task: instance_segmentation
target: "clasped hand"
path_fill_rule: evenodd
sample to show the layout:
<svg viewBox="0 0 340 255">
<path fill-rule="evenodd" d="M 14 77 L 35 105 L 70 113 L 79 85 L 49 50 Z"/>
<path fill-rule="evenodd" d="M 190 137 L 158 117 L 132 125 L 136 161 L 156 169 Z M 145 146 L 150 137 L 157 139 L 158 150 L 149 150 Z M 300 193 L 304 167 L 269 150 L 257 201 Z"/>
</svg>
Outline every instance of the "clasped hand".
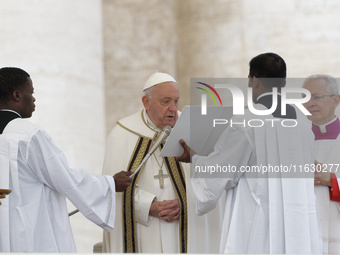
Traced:
<svg viewBox="0 0 340 255">
<path fill-rule="evenodd" d="M 167 222 L 172 222 L 178 219 L 180 215 L 180 207 L 178 199 L 177 199 L 172 200 L 154 201 L 153 201 L 151 205 L 149 215 L 159 218 Z"/>
<path fill-rule="evenodd" d="M 316 185 L 320 185 L 332 187 L 331 174 L 330 172 L 325 172 L 320 169 L 325 169 L 322 167 L 322 163 L 315 161 L 315 168 L 316 170 L 314 174 L 314 184 Z"/>
</svg>

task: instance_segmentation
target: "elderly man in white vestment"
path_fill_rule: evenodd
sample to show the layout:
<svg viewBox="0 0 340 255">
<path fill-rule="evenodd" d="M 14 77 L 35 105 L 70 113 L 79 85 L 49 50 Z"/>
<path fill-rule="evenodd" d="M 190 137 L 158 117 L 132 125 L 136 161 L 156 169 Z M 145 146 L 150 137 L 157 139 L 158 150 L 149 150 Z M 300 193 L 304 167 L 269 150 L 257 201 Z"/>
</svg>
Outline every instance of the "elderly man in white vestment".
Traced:
<svg viewBox="0 0 340 255">
<path fill-rule="evenodd" d="M 304 83 L 303 87 L 311 92 L 311 97 L 310 101 L 304 104 L 311 114 L 308 118 L 312 121 L 312 128 L 315 138 L 315 156 L 317 161 L 323 164 L 320 170 L 322 171 L 315 174 L 315 192 L 317 199 L 323 237 L 323 254 L 340 254 L 340 197 L 338 173 L 340 169 L 340 122 L 338 118 L 335 114 L 335 110 L 339 104 L 340 99 L 337 81 L 333 76 L 319 74 L 307 77 Z"/>
<path fill-rule="evenodd" d="M 35 109 L 35 99 L 33 95 L 34 90 L 32 82 L 28 73 L 21 69 L 12 67 L 0 68 L 0 172 L 1 184 L 12 193 L 5 199 L 0 207 L 0 252 L 76 252 L 76 249 L 68 216 L 66 201 L 66 197 L 90 220 L 107 231 L 113 229 L 115 214 L 115 192 L 125 190 L 130 184 L 130 174 L 123 171 L 114 176 L 97 176 L 91 175 L 85 170 L 71 170 L 64 155 L 53 143 L 49 135 L 41 127 L 24 119 L 30 117 Z"/>
<path fill-rule="evenodd" d="M 252 98 L 256 109 L 265 111 L 270 109 L 276 96 L 277 101 L 277 109 L 269 115 L 262 116 L 253 114 L 247 110 L 244 115 L 234 116 L 233 122 L 238 124 L 230 125 L 224 132 L 216 144 L 212 153 L 207 156 L 190 155 L 190 149 L 183 140 L 180 141 L 186 152 L 178 160 L 187 162 L 191 159 L 194 166 L 205 167 L 218 165 L 223 166 L 233 165 L 237 171 L 228 173 L 223 173 L 209 178 L 206 174 L 198 171 L 193 173 L 192 184 L 198 200 L 197 207 L 198 213 L 203 214 L 214 208 L 217 200 L 223 193 L 227 193 L 220 249 L 220 253 L 271 253 L 292 254 L 301 253 L 308 254 L 321 252 L 321 242 L 314 191 L 314 178 L 303 171 L 297 175 L 290 173 L 255 171 L 265 166 L 274 168 L 279 166 L 310 165 L 314 166 L 313 143 L 313 137 L 306 117 L 291 105 L 286 105 L 286 114 L 281 113 L 281 95 L 274 92 L 273 86 L 280 90 L 286 84 L 286 65 L 283 59 L 275 53 L 264 53 L 250 60 L 249 85 L 252 90 Z M 262 120 L 264 125 L 239 125 L 252 119 Z M 293 123 L 298 123 L 295 127 L 285 128 Z M 254 171 L 245 172 L 246 167 Z M 281 125 L 284 121 L 285 126 Z"/>
<path fill-rule="evenodd" d="M 132 184 L 125 193 L 117 195 L 117 205 L 115 227 L 110 233 L 104 232 L 103 247 L 103 252 L 164 253 L 207 252 L 216 253 L 218 249 L 220 230 L 219 220 L 220 211 L 216 210 L 206 217 L 197 218 L 193 211 L 194 204 L 190 182 L 186 181 L 189 175 L 188 164 L 181 164 L 172 157 L 159 157 L 160 147 L 151 156 L 141 170 L 133 178 Z M 167 125 L 173 127 L 177 121 L 178 115 L 179 88 L 175 79 L 166 73 L 155 72 L 146 82 L 143 90 L 144 94 L 142 98 L 144 109 L 117 122 L 117 126 L 113 128 L 108 139 L 104 163 L 103 174 L 113 174 L 122 167 L 133 172 L 139 165 L 162 129 Z"/>
</svg>

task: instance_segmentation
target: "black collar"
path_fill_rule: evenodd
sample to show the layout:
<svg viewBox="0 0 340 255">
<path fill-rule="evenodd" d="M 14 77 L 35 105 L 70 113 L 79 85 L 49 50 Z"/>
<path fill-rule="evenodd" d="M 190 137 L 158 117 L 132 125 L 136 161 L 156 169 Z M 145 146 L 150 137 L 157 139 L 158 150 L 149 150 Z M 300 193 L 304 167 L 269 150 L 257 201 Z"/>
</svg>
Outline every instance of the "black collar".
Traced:
<svg viewBox="0 0 340 255">
<path fill-rule="evenodd" d="M 0 111 L 0 134 L 4 133 L 3 132 L 3 131 L 9 122 L 13 120 L 13 119 L 20 118 L 20 115 L 14 112 L 10 111 Z"/>
</svg>

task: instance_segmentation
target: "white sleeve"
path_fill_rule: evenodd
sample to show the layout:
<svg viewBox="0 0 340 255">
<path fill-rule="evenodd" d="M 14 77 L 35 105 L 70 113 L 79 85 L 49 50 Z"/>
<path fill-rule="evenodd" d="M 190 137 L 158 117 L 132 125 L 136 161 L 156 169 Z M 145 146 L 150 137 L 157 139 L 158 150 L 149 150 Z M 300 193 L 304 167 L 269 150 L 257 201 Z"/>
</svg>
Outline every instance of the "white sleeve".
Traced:
<svg viewBox="0 0 340 255">
<path fill-rule="evenodd" d="M 31 171 L 36 175 L 39 180 L 52 189 L 60 193 L 66 197 L 90 220 L 99 226 L 108 231 L 112 229 L 114 225 L 115 211 L 115 184 L 112 176 L 98 176 L 89 174 L 87 170 L 71 170 L 68 165 L 67 161 L 62 151 L 55 146 L 48 134 L 40 129 L 32 138 L 29 143 L 27 150 L 27 163 Z"/>
<path fill-rule="evenodd" d="M 150 208 L 152 203 L 156 197 L 155 195 L 137 187 L 136 186 L 134 198 L 135 206 L 135 213 L 136 221 L 141 224 L 147 226 L 151 223 L 152 216 L 149 216 L 149 214 Z"/>
<path fill-rule="evenodd" d="M 202 156 L 194 155 L 192 159 L 194 170 L 194 174 L 192 180 L 192 185 L 197 201 L 197 214 L 201 215 L 213 210 L 216 206 L 216 204 L 224 191 L 235 187 L 238 183 L 239 178 L 244 174 L 239 171 L 240 167 L 247 164 L 252 153 L 253 148 L 246 134 L 243 129 L 233 128 L 227 128 L 216 144 L 212 153 L 207 156 Z M 213 169 L 217 170 L 219 167 L 227 170 L 220 172 L 209 172 L 208 169 L 212 170 Z M 231 171 L 230 169 L 236 169 L 236 172 Z"/>
<path fill-rule="evenodd" d="M 127 169 L 127 164 L 130 160 L 131 156 L 129 152 L 133 152 L 135 145 L 137 142 L 138 136 L 133 136 L 132 140 L 129 140 L 130 136 L 125 136 L 125 129 L 122 134 L 122 129 L 120 126 L 116 126 L 110 133 L 107 142 L 105 153 L 103 168 L 103 174 L 108 175 L 113 175 L 118 172 L 122 170 Z M 136 221 L 141 224 L 148 226 L 152 220 L 152 216 L 149 216 L 149 213 L 151 204 L 155 198 L 155 195 L 141 189 L 137 185 L 135 189 L 134 198 L 134 213 Z"/>
</svg>

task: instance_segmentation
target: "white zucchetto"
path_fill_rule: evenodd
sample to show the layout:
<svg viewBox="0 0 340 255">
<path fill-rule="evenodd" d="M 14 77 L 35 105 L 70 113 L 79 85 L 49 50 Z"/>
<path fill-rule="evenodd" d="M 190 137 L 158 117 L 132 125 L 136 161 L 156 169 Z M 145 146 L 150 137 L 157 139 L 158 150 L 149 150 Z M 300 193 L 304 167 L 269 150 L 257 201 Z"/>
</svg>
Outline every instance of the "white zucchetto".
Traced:
<svg viewBox="0 0 340 255">
<path fill-rule="evenodd" d="M 168 82 L 175 82 L 177 83 L 175 79 L 171 76 L 169 74 L 158 72 L 156 72 L 149 77 L 144 86 L 143 91 L 156 85 L 161 83 Z"/>
</svg>

